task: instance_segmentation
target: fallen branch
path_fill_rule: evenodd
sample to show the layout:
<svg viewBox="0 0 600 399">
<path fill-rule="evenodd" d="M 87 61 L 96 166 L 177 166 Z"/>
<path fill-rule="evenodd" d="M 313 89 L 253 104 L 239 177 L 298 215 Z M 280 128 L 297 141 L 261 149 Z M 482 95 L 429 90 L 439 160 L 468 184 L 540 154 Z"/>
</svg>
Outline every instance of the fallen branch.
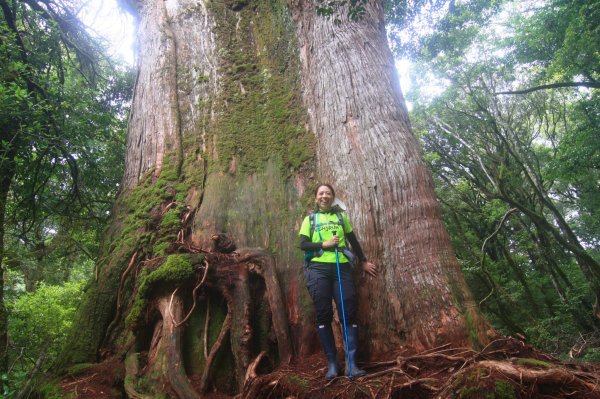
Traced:
<svg viewBox="0 0 600 399">
<path fill-rule="evenodd" d="M 586 373 L 586 377 L 591 377 L 596 379 L 595 384 L 589 383 L 581 378 L 576 378 L 578 373 L 573 373 L 563 368 L 556 367 L 548 369 L 540 370 L 533 369 L 522 366 L 518 366 L 510 363 L 497 361 L 482 361 L 477 363 L 478 366 L 496 370 L 508 377 L 517 381 L 539 384 L 557 384 L 577 388 L 584 389 L 590 392 L 597 392 L 600 381 L 600 376 Z"/>
<path fill-rule="evenodd" d="M 99 374 L 95 373 L 91 375 L 85 378 L 84 378 L 70 382 L 71 383 L 62 384 L 63 387 L 66 387 L 71 386 L 77 384 L 86 382 L 92 379 L 98 375 Z"/>
<path fill-rule="evenodd" d="M 431 378 L 424 378 L 420 379 L 415 379 L 399 385 L 395 387 L 397 389 L 395 390 L 400 390 L 411 387 L 415 385 L 421 385 L 434 392 L 439 391 L 439 388 L 437 388 L 427 384 L 428 383 L 433 383 L 438 382 L 438 380 Z"/>
</svg>

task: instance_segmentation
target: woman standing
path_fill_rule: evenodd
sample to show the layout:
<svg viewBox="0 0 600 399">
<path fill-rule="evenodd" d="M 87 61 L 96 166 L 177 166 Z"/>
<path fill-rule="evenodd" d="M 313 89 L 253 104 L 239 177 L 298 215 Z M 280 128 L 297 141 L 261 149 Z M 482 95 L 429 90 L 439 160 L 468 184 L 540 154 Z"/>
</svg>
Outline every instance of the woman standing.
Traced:
<svg viewBox="0 0 600 399">
<path fill-rule="evenodd" d="M 345 331 L 347 357 L 345 374 L 351 378 L 363 376 L 365 372 L 357 367 L 355 361 L 358 342 L 358 334 L 356 321 L 357 299 L 350 260 L 351 254 L 347 251 L 349 242 L 364 271 L 373 276 L 377 274 L 377 267 L 366 260 L 346 214 L 333 205 L 335 198 L 335 191 L 330 184 L 320 184 L 315 191 L 315 201 L 319 210 L 304 219 L 299 233 L 301 249 L 312 256 L 306 264 L 305 273 L 308 291 L 314 303 L 318 334 L 327 358 L 328 368 L 325 378 L 330 380 L 338 376 L 339 371 L 336 348 L 331 323 L 333 318 L 332 299 L 334 299 L 340 320 L 345 320 Z M 340 296 L 340 290 L 343 298 L 343 304 Z"/>
</svg>

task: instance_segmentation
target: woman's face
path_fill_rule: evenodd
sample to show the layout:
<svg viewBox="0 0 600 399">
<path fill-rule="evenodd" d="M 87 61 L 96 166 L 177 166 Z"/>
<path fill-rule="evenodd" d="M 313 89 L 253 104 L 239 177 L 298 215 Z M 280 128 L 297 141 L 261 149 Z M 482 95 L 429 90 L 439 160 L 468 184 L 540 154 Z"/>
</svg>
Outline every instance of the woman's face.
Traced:
<svg viewBox="0 0 600 399">
<path fill-rule="evenodd" d="M 326 186 L 320 186 L 317 191 L 315 201 L 320 210 L 325 211 L 330 209 L 332 205 L 335 198 L 330 188 Z"/>
</svg>

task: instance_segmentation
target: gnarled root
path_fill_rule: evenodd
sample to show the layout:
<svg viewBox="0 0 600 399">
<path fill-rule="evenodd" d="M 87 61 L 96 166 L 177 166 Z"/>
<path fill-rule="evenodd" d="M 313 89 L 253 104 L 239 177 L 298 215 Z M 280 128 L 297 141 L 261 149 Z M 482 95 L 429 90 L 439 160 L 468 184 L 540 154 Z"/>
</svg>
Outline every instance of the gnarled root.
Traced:
<svg viewBox="0 0 600 399">
<path fill-rule="evenodd" d="M 152 396 L 143 394 L 136 391 L 134 384 L 138 374 L 139 370 L 139 353 L 128 353 L 125 360 L 125 364 L 126 376 L 124 382 L 124 388 L 127 394 L 127 397 L 133 399 L 151 399 Z"/>
<path fill-rule="evenodd" d="M 169 380 L 171 387 L 176 393 L 179 399 L 192 399 L 199 398 L 199 396 L 192 387 L 183 367 L 183 360 L 181 356 L 181 342 L 182 330 L 175 327 L 177 320 L 181 320 L 183 313 L 183 303 L 178 294 L 171 297 L 167 296 L 162 297 L 159 301 L 159 307 L 163 320 L 163 338 L 162 343 L 166 348 L 166 360 Z"/>
<path fill-rule="evenodd" d="M 251 263 L 256 267 L 250 269 L 262 276 L 265 282 L 268 300 L 272 317 L 273 328 L 277 341 L 279 356 L 281 364 L 287 364 L 291 361 L 292 354 L 286 307 L 284 302 L 276 272 L 272 254 L 262 249 L 243 249 L 238 251 L 241 260 Z"/>
<path fill-rule="evenodd" d="M 200 392 L 204 392 L 208 389 L 208 384 L 211 368 L 216 355 L 222 344 L 225 338 L 229 332 L 231 327 L 231 312 L 228 312 L 222 326 L 218 337 L 215 343 L 211 349 L 210 353 L 206 359 L 206 363 L 201 378 L 200 388 Z"/>
</svg>

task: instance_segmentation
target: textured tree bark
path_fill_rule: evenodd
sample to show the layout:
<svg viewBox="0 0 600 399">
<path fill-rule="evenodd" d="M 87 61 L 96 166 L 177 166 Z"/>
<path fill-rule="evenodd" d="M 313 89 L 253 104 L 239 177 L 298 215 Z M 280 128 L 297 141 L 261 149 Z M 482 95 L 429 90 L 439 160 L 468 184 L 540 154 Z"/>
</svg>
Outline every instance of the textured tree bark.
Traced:
<svg viewBox="0 0 600 399">
<path fill-rule="evenodd" d="M 4 244 L 6 204 L 8 192 L 10 187 L 10 182 L 12 178 L 12 174 L 5 174 L 3 169 L 2 172 L 3 176 L 0 183 L 0 372 L 6 372 L 8 369 L 8 355 L 7 351 L 8 339 L 8 334 L 7 313 L 4 298 L 4 266 L 2 261 L 4 258 Z"/>
<path fill-rule="evenodd" d="M 466 343 L 475 337 L 485 343 L 485 323 L 476 311 L 441 220 L 430 174 L 421 158 L 420 148 L 411 131 L 392 56 L 387 44 L 383 18 L 383 5 L 382 1 L 368 2 L 365 18 L 357 23 L 346 22 L 338 26 L 317 15 L 307 2 L 294 2 L 294 16 L 297 27 L 302 65 L 304 100 L 310 116 L 311 127 L 318 139 L 317 156 L 322 179 L 333 182 L 348 207 L 354 225 L 367 254 L 381 266 L 382 276 L 374 280 L 361 280 L 361 321 L 374 353 L 382 353 L 406 344 L 418 350 L 435 346 L 443 342 Z"/>
<path fill-rule="evenodd" d="M 310 354 L 317 348 L 312 307 L 302 279 L 302 253 L 296 248 L 298 227 L 314 200 L 311 190 L 319 179 L 331 182 L 349 208 L 349 215 L 369 258 L 381 267 L 377 279 L 359 279 L 361 340 L 362 357 L 373 357 L 405 346 L 418 350 L 449 342 L 458 345 L 477 345 L 486 341 L 486 324 L 473 305 L 440 218 L 430 176 L 412 134 L 385 34 L 381 2 L 369 2 L 363 22 L 337 25 L 318 17 L 308 1 L 276 2 L 208 2 L 193 0 L 138 0 L 133 5 L 139 20 L 139 68 L 130 120 L 124 186 L 104 246 L 105 260 L 79 314 L 70 342 L 78 343 L 62 360 L 66 363 L 91 361 L 126 352 L 131 376 L 158 389 L 168 383 L 167 392 L 178 397 L 193 397 L 214 387 L 238 394 L 265 356 L 276 366 Z M 242 250 L 232 254 L 217 254 L 212 247 L 214 233 L 227 233 Z M 129 382 L 126 387 L 132 396 L 142 397 L 151 391 L 139 391 Z M 208 269 L 199 267 L 194 255 L 205 252 Z M 207 272 L 207 281 L 200 289 L 195 282 Z M 165 294 L 178 288 L 169 306 Z M 132 359 L 147 358 L 139 368 Z M 179 261 L 167 267 L 175 253 Z"/>
<path fill-rule="evenodd" d="M 15 172 L 15 151 L 10 149 L 4 154 L 5 158 L 0 161 L 0 257 L 0 372 L 5 373 L 8 369 L 8 317 L 4 297 L 4 289 L 5 267 L 3 263 L 5 251 L 5 226 L 8 195 Z M 13 139 L 5 125 L 0 131 L 0 139 L 5 142 L 10 143 Z"/>
</svg>

